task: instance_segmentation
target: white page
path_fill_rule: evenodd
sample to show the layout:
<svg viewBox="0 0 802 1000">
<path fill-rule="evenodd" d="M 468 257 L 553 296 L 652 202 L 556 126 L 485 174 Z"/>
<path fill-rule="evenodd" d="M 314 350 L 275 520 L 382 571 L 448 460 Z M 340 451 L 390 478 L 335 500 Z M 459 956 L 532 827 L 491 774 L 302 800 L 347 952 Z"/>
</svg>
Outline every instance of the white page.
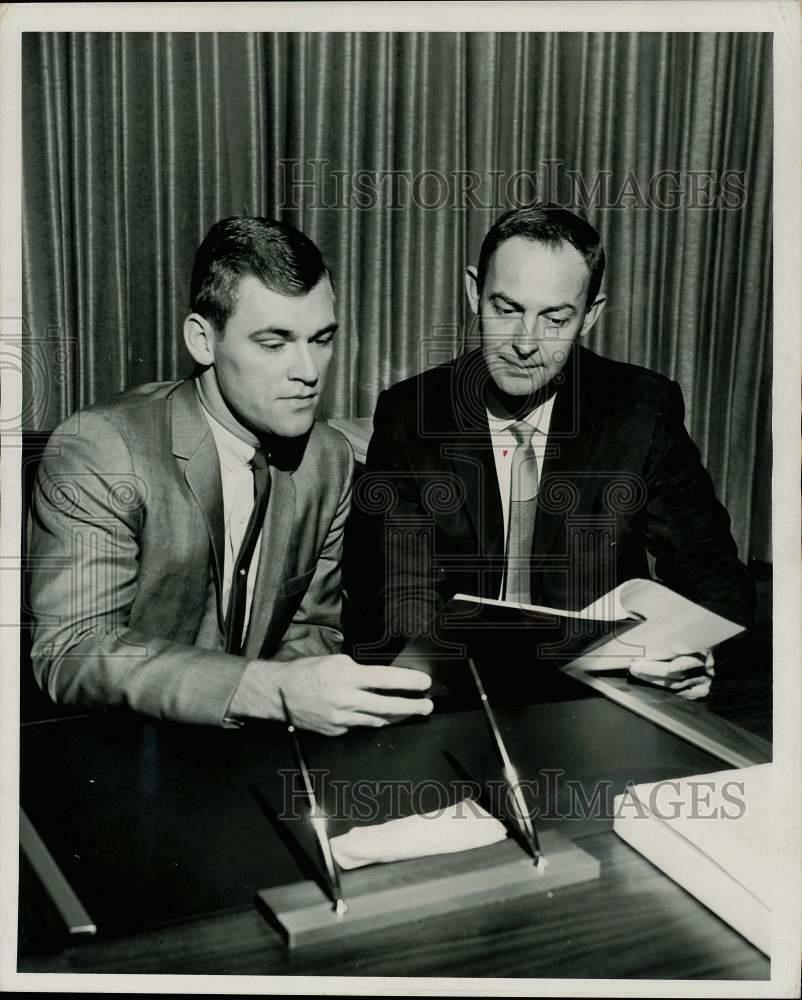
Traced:
<svg viewBox="0 0 802 1000">
<path fill-rule="evenodd" d="M 460 594 L 455 595 L 454 599 L 490 605 L 517 608 L 525 611 L 545 614 L 568 618 L 607 621 L 620 620 L 608 614 L 602 613 L 601 602 L 606 601 L 611 595 L 606 595 L 593 605 L 580 611 L 574 611 L 543 606 L 517 603 L 499 599 L 485 598 L 473 595 Z M 627 612 L 623 611 L 619 618 L 627 618 Z M 619 608 L 621 603 L 615 602 L 615 608 Z M 599 605 L 599 613 L 596 613 L 596 605 Z"/>
<path fill-rule="evenodd" d="M 658 660 L 668 660 L 678 656 L 710 649 L 743 631 L 742 627 L 692 602 L 655 581 L 634 578 L 623 583 L 580 611 L 573 611 L 461 594 L 456 595 L 457 599 L 489 605 L 515 607 L 522 610 L 569 618 L 612 622 L 630 620 L 634 617 L 646 619 L 619 637 L 614 636 L 591 652 L 574 662 L 593 671 L 620 670 L 635 656 Z"/>
</svg>

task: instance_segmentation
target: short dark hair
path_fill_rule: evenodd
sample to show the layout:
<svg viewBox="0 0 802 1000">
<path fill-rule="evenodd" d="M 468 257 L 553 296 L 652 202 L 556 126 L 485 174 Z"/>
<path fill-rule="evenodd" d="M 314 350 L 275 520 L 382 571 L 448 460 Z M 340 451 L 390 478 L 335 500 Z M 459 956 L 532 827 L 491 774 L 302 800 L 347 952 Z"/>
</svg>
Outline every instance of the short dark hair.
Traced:
<svg viewBox="0 0 802 1000">
<path fill-rule="evenodd" d="M 297 296 L 309 293 L 325 274 L 331 281 L 331 273 L 318 248 L 308 237 L 288 223 L 263 217 L 230 217 L 219 221 L 212 226 L 196 252 L 191 278 L 190 309 L 204 317 L 222 334 L 227 322 L 235 308 L 239 281 L 246 276 L 253 276 L 272 291 L 287 296 Z"/>
<path fill-rule="evenodd" d="M 533 203 L 507 212 L 496 221 L 485 236 L 481 246 L 477 270 L 477 283 L 479 295 L 481 293 L 492 256 L 501 244 L 511 238 L 517 236 L 554 247 L 566 242 L 573 246 L 582 256 L 589 268 L 591 275 L 587 298 L 587 307 L 593 304 L 600 288 L 605 266 L 605 256 L 599 233 L 590 223 L 563 207 L 548 203 Z"/>
</svg>

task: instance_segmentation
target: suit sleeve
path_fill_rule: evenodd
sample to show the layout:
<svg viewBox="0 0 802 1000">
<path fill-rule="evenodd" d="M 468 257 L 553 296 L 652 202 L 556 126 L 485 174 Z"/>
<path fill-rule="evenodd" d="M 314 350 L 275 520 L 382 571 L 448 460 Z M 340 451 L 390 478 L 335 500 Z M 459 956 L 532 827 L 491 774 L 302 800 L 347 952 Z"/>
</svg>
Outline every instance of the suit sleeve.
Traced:
<svg viewBox="0 0 802 1000">
<path fill-rule="evenodd" d="M 303 657 L 335 654 L 341 652 L 343 641 L 341 620 L 342 610 L 342 564 L 345 526 L 351 506 L 353 471 L 353 454 L 349 445 L 343 440 L 346 456 L 343 463 L 345 468 L 335 515 L 329 527 L 312 579 L 299 608 L 288 628 L 276 652 L 270 659 L 284 661 Z"/>
<path fill-rule="evenodd" d="M 388 662 L 399 652 L 408 638 L 420 634 L 443 605 L 433 566 L 434 541 L 431 535 L 431 516 L 422 502 L 421 491 L 428 477 L 415 471 L 405 434 L 407 412 L 402 405 L 399 411 L 391 391 L 380 394 L 374 417 L 374 430 L 368 450 L 365 470 L 357 485 L 348 535 L 346 566 L 346 589 L 350 599 L 347 626 L 349 647 L 355 658 L 364 662 Z"/>
<path fill-rule="evenodd" d="M 32 499 L 30 567 L 33 624 L 32 663 L 37 682 L 55 702 L 91 706 L 125 706 L 146 714 L 180 721 L 222 725 L 226 709 L 246 665 L 242 658 L 145 634 L 129 625 L 136 594 L 141 523 L 146 515 L 146 483 L 136 474 L 125 439 L 111 422 L 97 414 L 83 412 L 72 417 L 55 432 L 40 465 Z"/>
<path fill-rule="evenodd" d="M 754 611 L 754 586 L 746 566 L 738 559 L 737 549 L 731 533 L 729 515 L 716 496 L 711 478 L 701 463 L 698 449 L 688 435 L 684 425 L 684 403 L 680 387 L 672 381 L 658 419 L 646 470 L 648 497 L 642 524 L 645 543 L 655 557 L 655 575 L 668 586 L 692 600 L 729 619 L 750 627 Z"/>
</svg>

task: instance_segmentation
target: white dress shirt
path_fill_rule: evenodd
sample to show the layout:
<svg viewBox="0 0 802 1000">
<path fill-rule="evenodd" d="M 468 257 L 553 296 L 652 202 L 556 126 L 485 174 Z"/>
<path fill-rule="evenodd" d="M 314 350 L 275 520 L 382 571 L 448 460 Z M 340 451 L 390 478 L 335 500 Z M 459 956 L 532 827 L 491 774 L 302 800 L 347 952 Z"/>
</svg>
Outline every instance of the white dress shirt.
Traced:
<svg viewBox="0 0 802 1000">
<path fill-rule="evenodd" d="M 243 441 L 221 424 L 204 407 L 204 413 L 214 438 L 220 464 L 223 498 L 225 533 L 225 548 L 221 599 L 224 615 L 227 611 L 234 567 L 254 505 L 254 478 L 250 463 L 255 451 L 254 447 Z M 247 631 L 262 538 L 261 532 L 258 537 L 249 568 L 246 591 L 246 604 L 243 631 L 243 640 Z"/>
<path fill-rule="evenodd" d="M 532 441 L 538 472 L 538 480 L 542 475 L 542 471 L 555 395 L 553 394 L 549 399 L 522 418 L 497 418 L 487 410 L 487 415 L 502 506 L 505 546 L 508 533 L 512 459 L 517 442 L 510 429 L 513 424 L 522 420 L 534 427 L 535 431 Z"/>
</svg>

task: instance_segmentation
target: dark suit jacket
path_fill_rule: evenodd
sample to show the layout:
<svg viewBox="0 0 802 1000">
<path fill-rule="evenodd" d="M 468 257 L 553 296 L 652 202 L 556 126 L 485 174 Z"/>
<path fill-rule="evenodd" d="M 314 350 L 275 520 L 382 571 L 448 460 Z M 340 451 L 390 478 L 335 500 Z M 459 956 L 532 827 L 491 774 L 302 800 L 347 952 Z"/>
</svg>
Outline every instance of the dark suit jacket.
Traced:
<svg viewBox="0 0 802 1000">
<path fill-rule="evenodd" d="M 606 359 L 576 346 L 560 376 L 540 482 L 532 557 L 531 590 L 533 603 L 578 610 L 627 579 L 650 576 L 646 552 L 653 554 L 656 577 L 679 593 L 737 622 L 749 624 L 753 606 L 753 588 L 747 570 L 738 559 L 726 512 L 714 495 L 713 485 L 684 426 L 684 404 L 678 384 L 643 368 Z M 377 405 L 365 472 L 357 484 L 346 544 L 359 554 L 345 580 L 353 608 L 348 630 L 357 645 L 376 644 L 393 651 L 458 591 L 497 598 L 504 564 L 503 517 L 482 391 L 488 377 L 480 351 L 474 351 L 383 391 Z M 370 659 L 370 650 L 356 651 L 359 658 Z"/>
<path fill-rule="evenodd" d="M 126 705 L 145 713 L 192 722 L 220 724 L 250 658 L 285 659 L 338 652 L 341 642 L 341 554 L 344 525 L 350 503 L 353 455 L 343 435 L 317 422 L 308 437 L 291 442 L 271 459 L 271 489 L 243 657 L 223 652 L 224 613 L 220 598 L 224 545 L 223 499 L 217 451 L 192 381 L 141 386 L 109 402 L 75 413 L 52 434 L 40 466 L 32 502 L 31 601 L 35 630 L 31 656 L 38 682 L 55 700 L 73 704 Z"/>
</svg>

